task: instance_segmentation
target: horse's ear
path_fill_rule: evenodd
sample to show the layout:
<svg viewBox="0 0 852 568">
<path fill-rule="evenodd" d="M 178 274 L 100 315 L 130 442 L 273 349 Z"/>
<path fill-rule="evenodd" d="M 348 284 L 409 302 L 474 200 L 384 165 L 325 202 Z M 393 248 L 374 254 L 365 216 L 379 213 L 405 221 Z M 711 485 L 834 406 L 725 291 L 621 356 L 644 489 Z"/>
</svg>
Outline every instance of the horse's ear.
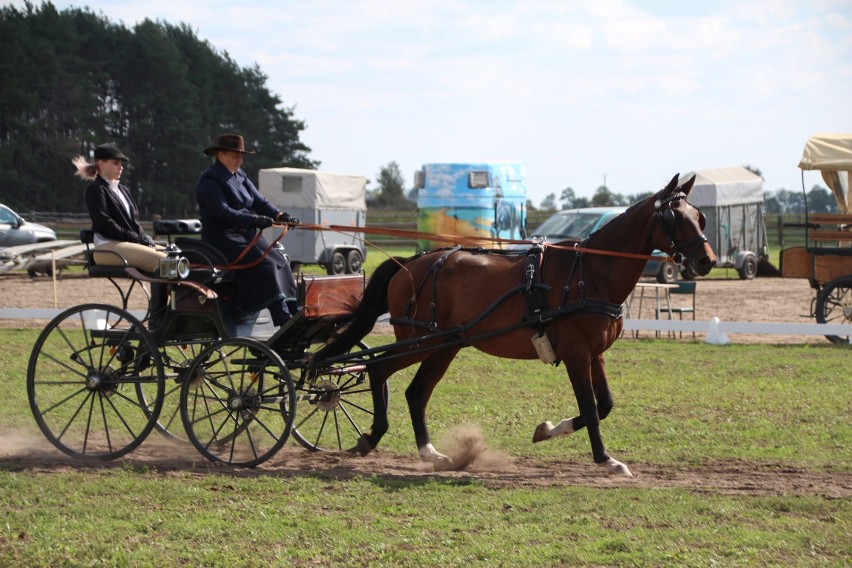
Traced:
<svg viewBox="0 0 852 568">
<path fill-rule="evenodd" d="M 670 193 L 676 189 L 680 174 L 678 173 L 674 175 L 674 176 L 664 189 L 665 194 L 666 193 Z"/>
<path fill-rule="evenodd" d="M 683 193 L 688 195 L 692 188 L 695 182 L 697 175 L 692 175 L 692 177 L 683 184 L 680 189 Z"/>
</svg>

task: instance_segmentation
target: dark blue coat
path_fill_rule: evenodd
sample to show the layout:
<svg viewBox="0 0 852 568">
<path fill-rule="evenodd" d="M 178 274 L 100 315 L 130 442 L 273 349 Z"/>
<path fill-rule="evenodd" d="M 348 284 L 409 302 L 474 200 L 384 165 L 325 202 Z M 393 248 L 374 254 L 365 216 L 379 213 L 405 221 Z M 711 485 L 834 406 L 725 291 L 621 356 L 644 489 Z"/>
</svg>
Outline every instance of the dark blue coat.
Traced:
<svg viewBox="0 0 852 568">
<path fill-rule="evenodd" d="M 264 215 L 274 218 L 280 211 L 260 193 L 242 170 L 233 174 L 217 160 L 198 180 L 196 194 L 202 225 L 202 239 L 219 249 L 230 262 L 236 260 L 255 237 L 257 231 L 251 227 L 254 214 Z M 289 264 L 284 256 L 273 250 L 257 265 L 249 269 L 235 271 L 238 290 L 237 306 L 244 311 L 256 311 L 270 306 L 274 302 L 296 300 L 296 287 Z M 269 246 L 269 242 L 263 236 L 242 258 L 239 264 L 248 264 L 259 258 Z"/>
</svg>

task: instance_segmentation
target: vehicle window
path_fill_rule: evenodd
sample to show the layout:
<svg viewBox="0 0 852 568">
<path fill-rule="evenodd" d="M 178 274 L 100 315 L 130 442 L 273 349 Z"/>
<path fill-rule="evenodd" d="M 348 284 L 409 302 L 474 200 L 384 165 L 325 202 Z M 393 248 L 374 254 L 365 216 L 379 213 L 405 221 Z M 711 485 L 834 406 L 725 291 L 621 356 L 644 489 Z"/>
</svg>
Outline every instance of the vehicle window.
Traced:
<svg viewBox="0 0 852 568">
<path fill-rule="evenodd" d="M 601 217 L 601 213 L 589 213 L 571 212 L 573 213 L 555 215 L 551 217 L 544 222 L 534 231 L 533 235 L 545 236 L 553 238 L 573 238 L 582 239 L 589 235 Z"/>
<path fill-rule="evenodd" d="M 17 218 L 14 213 L 10 210 L 4 207 L 0 207 L 0 223 L 9 224 L 15 223 Z"/>
</svg>

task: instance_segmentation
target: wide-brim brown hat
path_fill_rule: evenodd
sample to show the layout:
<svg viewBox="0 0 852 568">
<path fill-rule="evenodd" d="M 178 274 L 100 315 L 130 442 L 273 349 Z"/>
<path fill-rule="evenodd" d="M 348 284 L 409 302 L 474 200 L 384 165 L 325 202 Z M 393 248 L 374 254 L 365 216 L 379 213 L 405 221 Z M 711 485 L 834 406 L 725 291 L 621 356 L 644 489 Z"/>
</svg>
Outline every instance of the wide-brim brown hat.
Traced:
<svg viewBox="0 0 852 568">
<path fill-rule="evenodd" d="M 214 156 L 219 151 L 233 151 L 245 154 L 255 154 L 255 151 L 246 151 L 243 136 L 234 134 L 224 134 L 217 137 L 215 144 L 203 150 L 206 156 Z"/>
</svg>

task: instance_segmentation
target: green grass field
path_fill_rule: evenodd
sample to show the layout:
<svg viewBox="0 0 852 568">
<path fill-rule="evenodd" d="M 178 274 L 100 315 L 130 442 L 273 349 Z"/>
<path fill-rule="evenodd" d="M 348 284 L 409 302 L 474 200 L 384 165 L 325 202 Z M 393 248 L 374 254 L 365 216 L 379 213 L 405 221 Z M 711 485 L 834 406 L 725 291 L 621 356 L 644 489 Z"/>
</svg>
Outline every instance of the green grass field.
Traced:
<svg viewBox="0 0 852 568">
<path fill-rule="evenodd" d="M 563 367 L 494 358 L 465 349 L 436 390 L 428 410 L 435 443 L 460 424 L 478 424 L 490 448 L 555 472 L 569 464 L 588 464 L 590 483 L 526 486 L 494 473 L 499 482 L 472 475 L 397 476 L 376 474 L 336 475 L 310 468 L 283 475 L 259 468 L 249 473 L 218 467 L 182 469 L 128 460 L 90 468 L 56 453 L 56 459 L 26 460 L 26 449 L 3 446 L 0 456 L 0 503 L 5 517 L 0 529 L 0 566 L 234 566 L 847 566 L 852 552 L 852 504 L 847 494 L 852 480 L 852 409 L 849 402 L 849 350 L 832 346 L 714 346 L 688 342 L 632 341 L 616 343 L 606 363 L 617 408 L 602 426 L 604 440 L 615 457 L 627 463 L 637 475 L 659 469 L 695 474 L 723 463 L 748 473 L 753 466 L 769 473 L 840 477 L 847 495 L 830 497 L 817 486 L 794 491 L 723 491 L 658 484 L 607 486 L 601 471 L 593 466 L 585 432 L 532 446 L 529 439 L 536 423 L 574 415 L 576 407 Z M 28 407 L 25 385 L 27 357 L 39 330 L 0 330 L 0 387 L 5 394 L 0 420 L 4 437 L 23 432 L 38 433 Z M 379 451 L 409 461 L 416 453 L 403 394 L 411 369 L 391 379 L 390 430 Z M 389 336 L 370 336 L 370 345 L 388 344 Z"/>
</svg>

